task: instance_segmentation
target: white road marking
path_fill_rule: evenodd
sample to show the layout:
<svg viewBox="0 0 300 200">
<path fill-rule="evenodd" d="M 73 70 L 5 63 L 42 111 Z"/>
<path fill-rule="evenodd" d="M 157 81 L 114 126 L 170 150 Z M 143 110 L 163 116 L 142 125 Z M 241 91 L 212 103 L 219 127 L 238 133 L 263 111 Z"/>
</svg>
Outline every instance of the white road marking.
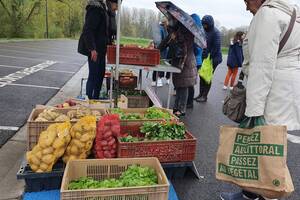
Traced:
<svg viewBox="0 0 300 200">
<path fill-rule="evenodd" d="M 57 53 L 58 50 L 62 50 L 61 49 L 61 48 L 41 48 L 41 46 L 37 47 L 32 46 L 28 46 L 14 45 L 13 46 L 9 45 L 4 45 L 2 44 L 4 43 L 0 44 L 0 47 L 11 48 L 27 49 L 38 51 L 42 50 L 42 49 L 44 50 L 43 53 L 48 53 L 48 55 L 53 53 Z M 71 56 L 75 55 L 72 53 L 66 52 L 63 54 Z M 54 49 L 58 49 L 56 50 Z"/>
<path fill-rule="evenodd" d="M 46 61 L 42 59 L 33 58 L 21 57 L 20 56 L 16 57 L 14 56 L 0 55 L 0 57 L 11 58 L 16 59 L 27 60 L 42 61 Z M 59 61 L 55 61 L 58 63 L 63 63 L 75 65 L 80 66 L 82 66 L 82 64 L 69 62 Z"/>
<path fill-rule="evenodd" d="M 19 129 L 19 127 L 5 126 L 0 126 L 0 130 L 4 130 L 13 131 L 18 131 Z"/>
<path fill-rule="evenodd" d="M 55 61 L 47 61 L 45 62 L 40 64 L 27 68 L 21 70 L 14 73 L 8 75 L 4 77 L 0 78 L 0 87 L 3 87 L 14 82 L 23 78 L 26 76 L 30 75 L 48 67 L 56 63 Z"/>
<path fill-rule="evenodd" d="M 290 135 L 292 134 L 287 134 L 287 139 L 291 142 L 293 143 L 300 144 L 300 136 Z"/>
<path fill-rule="evenodd" d="M 49 55 L 53 56 L 66 58 L 70 59 L 75 58 L 71 56 L 61 55 L 62 54 L 58 55 L 60 54 L 47 53 L 35 52 L 29 51 L 25 52 L 27 51 L 22 51 L 7 49 L 5 49 L 5 52 L 10 51 L 10 52 L 23 53 L 23 54 L 26 53 L 24 54 L 28 53 L 36 55 L 44 55 L 49 56 Z"/>
<path fill-rule="evenodd" d="M 60 88 L 58 87 L 44 86 L 35 85 L 27 84 L 18 84 L 10 83 L 12 84 L 8 84 L 6 85 L 15 86 L 27 87 L 40 88 L 49 89 L 60 90 Z"/>
<path fill-rule="evenodd" d="M 60 70 L 51 70 L 43 69 L 40 71 L 47 71 L 51 72 L 66 73 L 73 74 L 76 72 L 72 72 Z M 29 68 L 27 67 L 23 67 L 15 66 L 1 65 L 0 66 L 0 67 L 9 68 L 15 68 L 20 69 Z"/>
</svg>

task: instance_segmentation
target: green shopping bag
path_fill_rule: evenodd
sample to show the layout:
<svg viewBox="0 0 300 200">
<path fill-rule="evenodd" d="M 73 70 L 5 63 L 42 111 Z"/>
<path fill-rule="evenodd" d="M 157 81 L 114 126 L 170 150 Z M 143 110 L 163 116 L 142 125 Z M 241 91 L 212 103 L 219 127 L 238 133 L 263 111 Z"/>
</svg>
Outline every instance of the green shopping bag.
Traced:
<svg viewBox="0 0 300 200">
<path fill-rule="evenodd" d="M 198 71 L 199 74 L 202 79 L 204 79 L 204 81 L 208 84 L 210 84 L 212 80 L 213 76 L 213 64 L 209 54 L 207 58 L 203 60 L 202 66 L 201 67 Z"/>
</svg>

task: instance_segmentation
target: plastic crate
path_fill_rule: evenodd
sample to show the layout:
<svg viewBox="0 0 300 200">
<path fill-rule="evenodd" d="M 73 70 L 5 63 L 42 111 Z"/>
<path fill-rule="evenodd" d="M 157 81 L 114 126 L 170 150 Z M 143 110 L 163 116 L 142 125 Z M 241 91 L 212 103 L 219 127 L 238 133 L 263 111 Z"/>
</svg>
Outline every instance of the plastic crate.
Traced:
<svg viewBox="0 0 300 200">
<path fill-rule="evenodd" d="M 128 99 L 128 108 L 149 108 L 150 104 L 150 100 L 148 96 L 126 96 Z"/>
<path fill-rule="evenodd" d="M 169 184 L 163 169 L 157 158 L 137 158 L 135 159 L 120 159 L 88 160 L 75 160 L 68 162 L 65 171 L 60 191 L 61 195 L 61 200 L 84 200 L 88 199 L 107 200 L 111 199 L 114 200 L 167 200 L 169 191 Z M 158 185 L 138 187 L 117 188 L 99 189 L 73 190 L 68 190 L 68 186 L 71 181 L 77 179 L 81 177 L 91 177 L 97 180 L 102 180 L 108 178 L 119 178 L 122 172 L 124 172 L 129 166 L 134 164 L 142 166 L 147 166 L 155 169 L 158 177 Z"/>
<path fill-rule="evenodd" d="M 56 121 L 42 122 L 38 122 L 34 121 L 38 116 L 39 114 L 43 112 L 46 108 L 35 108 L 31 113 L 27 122 L 27 150 L 30 151 L 38 142 L 39 137 L 42 131 L 44 131 L 51 125 L 57 123 L 61 123 L 64 121 Z M 75 110 L 78 108 L 71 108 L 69 109 L 56 109 L 56 111 L 65 114 L 71 110 Z M 107 110 L 103 109 L 93 109 L 91 110 L 96 110 L 100 112 L 101 114 L 102 115 L 107 114 Z M 71 121 L 71 124 L 73 125 L 77 122 L 75 121 Z"/>
<path fill-rule="evenodd" d="M 129 142 L 121 142 L 120 138 L 118 138 L 118 147 L 117 156 L 120 158 L 125 158 L 148 157 L 157 157 L 161 163 L 168 163 L 192 161 L 195 159 L 196 151 L 196 146 L 197 140 L 192 134 L 187 131 L 185 135 L 185 139 L 181 140 L 156 141 L 151 141 Z M 121 134 L 128 133 L 134 136 L 140 136 L 140 127 L 137 125 L 128 125 L 126 126 L 121 126 Z"/>
<path fill-rule="evenodd" d="M 17 173 L 17 179 L 24 179 L 25 183 L 25 192 L 37 192 L 45 190 L 52 190 L 59 189 L 61 185 L 62 179 L 64 173 L 64 169 L 65 165 L 62 161 L 58 161 L 53 167 L 53 169 L 51 172 L 37 173 L 33 172 L 30 167 L 25 160 L 21 165 L 20 169 Z"/>
<path fill-rule="evenodd" d="M 120 75 L 119 78 L 119 88 L 124 89 L 133 89 L 137 88 L 137 76 L 128 76 Z"/>
<path fill-rule="evenodd" d="M 141 66 L 152 66 L 159 65 L 160 63 L 160 54 L 159 50 L 155 49 L 146 49 L 135 47 L 120 47 L 120 64 L 143 65 Z M 115 64 L 116 62 L 116 46 L 109 45 L 107 49 L 107 59 L 109 64 Z"/>
<path fill-rule="evenodd" d="M 135 130 L 139 131 L 139 127 L 145 122 L 151 122 L 149 121 L 156 122 L 160 122 L 166 120 L 164 119 L 146 119 L 128 120 L 122 120 L 122 119 L 120 120 L 121 126 L 121 131 L 122 133 L 122 128 L 125 129 L 124 131 L 129 128 L 133 128 Z M 149 107 L 145 108 L 135 108 L 119 109 L 122 111 L 126 114 L 132 113 L 136 113 L 142 115 L 140 116 L 144 116 L 147 111 L 147 110 Z M 163 108 L 158 108 L 165 112 L 167 112 L 171 115 L 174 120 L 178 120 L 178 118 L 173 114 L 171 110 Z M 107 110 L 109 114 L 112 114 L 111 109 L 109 109 Z"/>
</svg>

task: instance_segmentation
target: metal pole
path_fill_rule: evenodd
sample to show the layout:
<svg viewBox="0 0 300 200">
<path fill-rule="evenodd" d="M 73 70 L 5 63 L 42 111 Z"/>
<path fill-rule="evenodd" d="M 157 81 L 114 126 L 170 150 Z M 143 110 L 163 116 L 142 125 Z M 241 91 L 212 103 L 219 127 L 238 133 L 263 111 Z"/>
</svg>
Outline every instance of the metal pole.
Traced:
<svg viewBox="0 0 300 200">
<path fill-rule="evenodd" d="M 118 103 L 119 87 L 119 74 L 120 56 L 120 34 L 121 36 L 120 29 L 120 25 L 121 7 L 121 0 L 118 0 L 118 4 L 117 19 L 117 36 L 116 53 L 116 62 L 115 75 L 116 85 L 115 89 L 116 89 L 115 102 L 116 108 Z"/>
<path fill-rule="evenodd" d="M 49 34 L 48 23 L 48 0 L 45 0 L 46 2 L 45 1 L 46 5 L 45 7 L 46 11 L 46 38 L 49 38 Z"/>
</svg>

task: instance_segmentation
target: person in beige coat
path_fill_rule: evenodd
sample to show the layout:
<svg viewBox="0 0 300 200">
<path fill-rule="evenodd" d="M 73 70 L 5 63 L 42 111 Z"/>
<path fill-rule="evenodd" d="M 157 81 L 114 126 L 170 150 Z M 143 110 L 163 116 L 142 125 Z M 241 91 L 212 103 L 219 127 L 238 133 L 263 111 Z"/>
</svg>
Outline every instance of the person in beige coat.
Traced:
<svg viewBox="0 0 300 200">
<path fill-rule="evenodd" d="M 245 0 L 246 7 L 254 16 L 252 20 L 247 34 L 243 44 L 244 61 L 243 66 L 243 71 L 247 78 L 246 85 L 247 96 L 246 103 L 247 103 L 245 115 L 248 117 L 264 117 L 267 124 L 278 125 L 286 125 L 289 130 L 300 130 L 300 22 L 299 7 L 289 4 L 288 0 Z M 244 191 L 237 193 L 222 193 L 220 196 L 222 200 L 233 200 L 252 199 L 261 200 L 268 199 L 251 193 Z M 289 26 L 294 8 L 296 9 L 297 17 L 293 29 L 289 38 L 282 50 L 278 55 L 279 44 L 287 31 Z"/>
</svg>

